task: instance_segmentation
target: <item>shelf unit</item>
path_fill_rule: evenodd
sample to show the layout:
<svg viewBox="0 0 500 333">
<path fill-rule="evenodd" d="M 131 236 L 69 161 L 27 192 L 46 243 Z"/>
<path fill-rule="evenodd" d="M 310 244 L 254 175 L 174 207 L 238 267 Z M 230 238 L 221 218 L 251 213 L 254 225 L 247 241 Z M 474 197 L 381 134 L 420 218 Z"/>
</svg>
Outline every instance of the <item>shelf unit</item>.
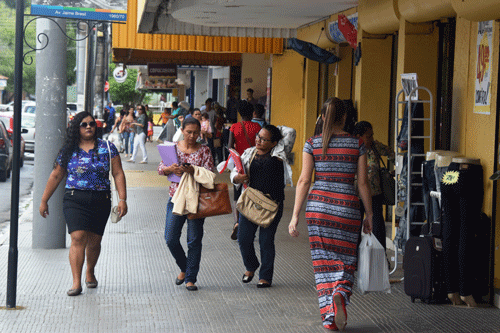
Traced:
<svg viewBox="0 0 500 333">
<path fill-rule="evenodd" d="M 429 147 L 427 151 L 432 151 L 434 146 L 433 119 L 433 96 L 428 88 L 420 86 L 416 86 L 411 91 L 406 101 L 403 89 L 398 92 L 395 99 L 395 139 L 396 155 L 406 155 L 406 165 L 408 169 L 407 175 L 406 194 L 406 200 L 405 204 L 406 210 L 406 240 L 409 239 L 412 225 L 423 225 L 425 221 L 412 221 L 411 210 L 411 206 L 423 206 L 423 202 L 412 202 L 411 194 L 414 187 L 422 187 L 422 183 L 412 182 L 412 176 L 421 175 L 421 168 L 417 171 L 413 170 L 413 166 L 411 162 L 413 157 L 426 157 L 426 152 L 412 155 L 412 139 L 429 139 Z M 398 134 L 398 130 L 402 127 L 404 119 L 404 111 L 403 118 L 399 118 L 399 114 L 400 106 L 403 105 L 403 111 L 406 104 L 408 104 L 408 143 L 407 150 L 404 151 L 399 148 L 397 142 Z M 412 118 L 412 105 L 416 103 L 429 104 L 429 113 L 428 117 L 420 118 Z M 427 135 L 412 135 L 412 126 L 416 122 L 424 122 L 423 129 L 428 131 Z M 416 96 L 419 90 L 426 91 L 429 96 L 429 100 L 412 100 L 412 97 Z M 393 274 L 396 270 L 398 266 L 398 254 L 400 250 L 396 244 L 394 244 L 395 252 L 395 264 L 394 268 L 389 274 Z M 396 207 L 400 204 L 398 192 L 396 191 L 395 196 Z M 396 188 L 398 190 L 398 181 L 401 174 L 400 173 L 395 176 Z M 427 121 L 428 126 L 424 126 Z M 400 99 L 403 94 L 403 100 Z"/>
</svg>

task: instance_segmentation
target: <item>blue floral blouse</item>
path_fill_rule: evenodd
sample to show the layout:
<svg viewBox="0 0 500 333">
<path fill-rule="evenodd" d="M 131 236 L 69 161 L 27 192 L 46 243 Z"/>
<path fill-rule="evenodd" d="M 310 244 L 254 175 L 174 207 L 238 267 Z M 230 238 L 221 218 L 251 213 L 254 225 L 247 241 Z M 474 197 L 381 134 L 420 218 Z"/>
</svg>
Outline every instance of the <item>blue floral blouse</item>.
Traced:
<svg viewBox="0 0 500 333">
<path fill-rule="evenodd" d="M 94 155 L 94 149 L 90 149 L 88 153 L 81 149 L 75 151 L 68 162 L 67 171 L 66 189 L 86 190 L 97 191 L 110 191 L 110 185 L 109 175 L 110 167 L 109 154 L 106 140 L 97 139 L 98 141 L 97 155 Z M 110 142 L 111 157 L 113 158 L 120 154 L 114 144 Z M 58 154 L 57 163 L 61 165 L 62 154 Z"/>
</svg>

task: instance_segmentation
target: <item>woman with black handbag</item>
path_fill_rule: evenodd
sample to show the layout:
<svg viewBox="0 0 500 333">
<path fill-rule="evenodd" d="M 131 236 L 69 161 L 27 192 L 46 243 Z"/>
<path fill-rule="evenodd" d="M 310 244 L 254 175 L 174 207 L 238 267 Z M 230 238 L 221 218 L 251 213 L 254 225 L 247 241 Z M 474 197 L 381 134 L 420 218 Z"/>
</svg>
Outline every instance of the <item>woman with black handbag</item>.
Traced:
<svg viewBox="0 0 500 333">
<path fill-rule="evenodd" d="M 277 210 L 271 223 L 266 227 L 260 226 L 259 237 L 261 256 L 261 266 L 255 253 L 254 240 L 259 225 L 251 222 L 251 216 L 247 217 L 239 213 L 239 224 L 237 237 L 246 271 L 242 278 L 242 283 L 249 283 L 253 278 L 255 272 L 260 265 L 258 288 L 266 288 L 271 287 L 273 275 L 275 254 L 275 246 L 274 241 L 277 228 L 283 213 L 284 189 L 285 185 L 284 162 L 285 157 L 273 155 L 273 149 L 283 137 L 278 128 L 272 125 L 267 125 L 257 133 L 255 141 L 257 146 L 246 149 L 241 158 L 247 174 L 239 174 L 235 169 L 231 174 L 231 180 L 236 187 L 247 185 L 251 188 L 259 191 L 278 204 Z"/>
<path fill-rule="evenodd" d="M 387 172 L 387 169 L 383 171 L 380 165 L 381 160 L 380 156 L 388 156 L 388 160 L 394 161 L 395 154 L 392 148 L 383 144 L 378 141 L 374 140 L 374 134 L 372 125 L 366 121 L 360 121 L 355 125 L 354 132 L 355 136 L 362 139 L 367 149 L 367 158 L 368 176 L 372 197 L 373 223 L 373 233 L 384 248 L 386 248 L 386 236 L 385 221 L 383 215 L 383 205 L 394 204 L 394 190 L 383 190 L 384 181 L 381 177 L 381 171 Z M 395 183 L 392 177 L 392 184 L 386 184 L 394 187 Z M 365 208 L 362 205 L 362 214 Z"/>
</svg>

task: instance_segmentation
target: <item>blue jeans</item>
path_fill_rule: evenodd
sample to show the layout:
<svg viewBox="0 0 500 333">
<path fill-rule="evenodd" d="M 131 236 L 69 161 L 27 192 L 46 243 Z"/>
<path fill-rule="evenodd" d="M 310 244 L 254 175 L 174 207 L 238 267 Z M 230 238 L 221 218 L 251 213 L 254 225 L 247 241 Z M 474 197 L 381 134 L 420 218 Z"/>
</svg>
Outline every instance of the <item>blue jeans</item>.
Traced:
<svg viewBox="0 0 500 333">
<path fill-rule="evenodd" d="M 133 152 L 133 150 L 134 142 L 135 132 L 130 132 L 129 134 L 130 154 L 134 153 Z"/>
<path fill-rule="evenodd" d="M 275 246 L 274 241 L 277 228 L 283 213 L 283 202 L 281 202 L 278 207 L 278 211 L 272 223 L 266 228 L 260 227 L 259 240 L 262 266 L 259 272 L 259 279 L 265 280 L 270 283 L 272 283 L 275 255 Z M 260 265 L 255 252 L 254 241 L 256 232 L 259 227 L 250 221 L 240 213 L 239 216 L 238 240 L 242 257 L 246 270 L 254 273 Z"/>
<path fill-rule="evenodd" d="M 196 283 L 201 259 L 202 244 L 204 219 L 189 220 L 186 215 L 180 216 L 172 213 L 173 205 L 170 198 L 167 204 L 165 235 L 167 245 L 177 264 L 181 271 L 186 273 L 185 282 L 189 282 Z M 187 257 L 183 248 L 180 242 L 180 238 L 183 225 L 187 219 L 187 243 L 188 248 Z"/>
<path fill-rule="evenodd" d="M 129 152 L 129 141 L 130 133 L 125 131 L 122 133 L 122 137 L 124 142 L 124 148 L 125 154 L 128 154 Z"/>
</svg>

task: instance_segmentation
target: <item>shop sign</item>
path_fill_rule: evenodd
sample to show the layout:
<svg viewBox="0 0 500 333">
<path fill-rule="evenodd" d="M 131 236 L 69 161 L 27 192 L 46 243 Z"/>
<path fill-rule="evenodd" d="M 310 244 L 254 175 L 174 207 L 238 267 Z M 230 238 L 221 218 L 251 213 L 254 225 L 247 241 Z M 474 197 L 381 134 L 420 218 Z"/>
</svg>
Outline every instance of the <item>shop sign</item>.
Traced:
<svg viewBox="0 0 500 333">
<path fill-rule="evenodd" d="M 166 79 L 146 78 L 142 78 L 138 84 L 136 84 L 136 89 L 141 90 L 169 90 L 178 88 L 179 86 L 175 80 L 176 79 Z"/>
<path fill-rule="evenodd" d="M 116 82 L 118 83 L 122 83 L 126 81 L 128 75 L 128 71 L 122 67 L 120 66 L 121 67 L 116 67 L 114 71 L 113 72 L 113 76 Z"/>
<path fill-rule="evenodd" d="M 31 15 L 42 16 L 59 17 L 80 20 L 105 21 L 120 21 L 125 22 L 127 19 L 127 0 L 107 0 L 83 2 L 78 0 L 31 0 Z"/>
<path fill-rule="evenodd" d="M 173 64 L 155 63 L 148 63 L 147 68 L 148 66 L 148 76 L 151 77 L 169 79 L 176 79 L 177 77 L 177 65 Z"/>
<path fill-rule="evenodd" d="M 339 28 L 338 19 L 334 21 L 333 21 L 328 24 L 328 27 L 326 35 L 329 40 L 335 43 L 343 43 L 347 42 L 347 40 L 344 36 L 344 35 Z M 358 13 L 354 14 L 349 16 L 347 16 L 348 21 L 353 25 L 357 32 L 358 28 Z"/>
<path fill-rule="evenodd" d="M 0 90 L 3 90 L 7 85 L 7 79 L 0 79 Z"/>
<path fill-rule="evenodd" d="M 493 27 L 494 21 L 486 21 L 484 22 L 478 22 L 477 49 L 476 55 L 477 55 L 476 65 L 475 88 L 475 100 L 474 113 L 483 114 L 490 114 L 491 110 L 490 100 L 491 94 L 491 62 L 493 49 L 492 44 Z"/>
<path fill-rule="evenodd" d="M 338 25 L 339 29 L 347 41 L 351 46 L 354 49 L 358 48 L 357 47 L 357 30 L 352 23 L 348 20 L 346 16 L 342 14 L 338 14 Z"/>
</svg>

